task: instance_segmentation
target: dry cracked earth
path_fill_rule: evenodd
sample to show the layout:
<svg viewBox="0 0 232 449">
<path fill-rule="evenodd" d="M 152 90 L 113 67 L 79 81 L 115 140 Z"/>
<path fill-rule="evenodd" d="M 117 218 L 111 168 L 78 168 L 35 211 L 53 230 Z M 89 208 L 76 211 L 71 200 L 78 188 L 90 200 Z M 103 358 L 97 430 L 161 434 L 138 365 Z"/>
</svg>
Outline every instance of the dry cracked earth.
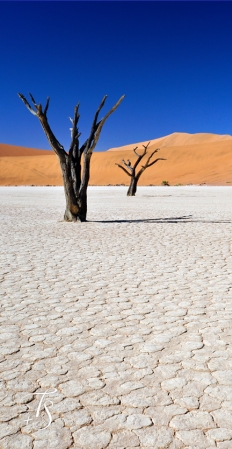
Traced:
<svg viewBox="0 0 232 449">
<path fill-rule="evenodd" d="M 0 188 L 1 224 L 1 321 L 0 367 L 1 377 L 0 402 L 0 449 L 164 449 L 228 449 L 232 448 L 232 258 L 231 250 L 232 232 L 232 187 L 139 187 L 136 198 L 126 198 L 126 187 L 89 188 L 88 223 L 63 223 L 64 197 L 63 188 L 21 187 Z"/>
</svg>

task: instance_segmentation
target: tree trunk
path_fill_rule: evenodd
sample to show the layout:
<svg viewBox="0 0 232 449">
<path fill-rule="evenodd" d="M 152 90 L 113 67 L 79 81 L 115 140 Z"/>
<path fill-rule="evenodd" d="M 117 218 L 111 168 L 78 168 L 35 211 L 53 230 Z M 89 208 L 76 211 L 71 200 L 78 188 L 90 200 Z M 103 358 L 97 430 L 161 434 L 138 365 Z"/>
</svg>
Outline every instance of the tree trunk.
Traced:
<svg viewBox="0 0 232 449">
<path fill-rule="evenodd" d="M 131 177 L 131 180 L 130 185 L 127 192 L 127 196 L 135 196 L 137 189 L 137 185 L 138 181 L 137 177 Z"/>
<path fill-rule="evenodd" d="M 86 192 L 82 194 L 82 198 L 80 198 L 79 194 L 76 190 L 72 176 L 71 169 L 69 161 L 67 156 L 66 161 L 60 161 L 60 165 L 62 173 L 63 179 L 64 187 L 66 202 L 66 207 L 64 215 L 64 220 L 70 222 L 75 222 L 79 221 L 82 222 L 86 221 L 87 209 L 87 196 Z"/>
<path fill-rule="evenodd" d="M 87 214 L 87 193 L 81 200 L 79 196 L 75 202 L 70 202 L 70 201 L 67 197 L 66 190 L 66 186 L 64 185 L 65 190 L 66 202 L 66 207 L 64 216 L 64 220 L 70 222 L 84 222 L 88 220 L 86 220 Z"/>
<path fill-rule="evenodd" d="M 79 206 L 79 212 L 78 216 L 80 221 L 82 222 L 86 222 L 87 220 L 87 188 L 86 191 L 82 193 L 81 197 L 80 195 L 77 202 Z"/>
<path fill-rule="evenodd" d="M 82 221 L 80 217 L 80 209 L 79 205 L 78 205 L 75 197 L 73 197 L 70 187 L 71 187 L 69 183 L 64 182 L 64 187 L 66 202 L 66 207 L 64 215 L 64 220 L 70 222 Z"/>
</svg>

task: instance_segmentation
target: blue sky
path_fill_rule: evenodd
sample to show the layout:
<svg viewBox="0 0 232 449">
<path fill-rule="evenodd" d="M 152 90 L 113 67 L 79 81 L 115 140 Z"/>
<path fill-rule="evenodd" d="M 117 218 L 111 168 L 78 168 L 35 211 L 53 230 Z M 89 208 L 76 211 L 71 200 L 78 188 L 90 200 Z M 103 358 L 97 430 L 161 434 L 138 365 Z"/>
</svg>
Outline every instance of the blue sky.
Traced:
<svg viewBox="0 0 232 449">
<path fill-rule="evenodd" d="M 127 94 L 122 104 L 106 123 L 96 150 L 102 151 L 113 147 L 156 138 L 175 132 L 207 132 L 232 135 L 232 2 L 130 2 L 89 2 L 0 2 L 1 27 L 0 32 L 1 49 L 0 92 L 0 142 L 37 148 L 50 149 L 37 118 L 31 115 L 17 96 L 18 91 L 27 96 L 31 91 L 38 103 L 45 103 L 47 95 L 52 97 L 48 113 L 49 123 L 59 141 L 68 149 L 70 138 L 70 123 L 67 117 L 73 114 L 74 105 L 81 101 L 79 127 L 82 134 L 80 140 L 85 140 L 89 132 L 94 114 L 104 94 L 109 96 L 102 112 L 106 113 L 122 94 Z"/>
</svg>

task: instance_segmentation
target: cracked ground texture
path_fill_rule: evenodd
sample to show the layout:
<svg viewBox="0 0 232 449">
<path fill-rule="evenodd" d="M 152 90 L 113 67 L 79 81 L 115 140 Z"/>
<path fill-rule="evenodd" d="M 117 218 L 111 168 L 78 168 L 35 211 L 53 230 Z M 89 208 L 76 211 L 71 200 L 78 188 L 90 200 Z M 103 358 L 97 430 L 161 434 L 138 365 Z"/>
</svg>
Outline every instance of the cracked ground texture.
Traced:
<svg viewBox="0 0 232 449">
<path fill-rule="evenodd" d="M 232 448 L 232 259 L 231 251 L 232 227 L 231 187 L 139 187 L 136 198 L 126 197 L 126 187 L 90 187 L 88 194 L 88 223 L 63 223 L 64 197 L 63 188 L 41 187 L 0 187 L 1 225 L 1 266 L 0 403 L 0 449 L 125 449 L 129 448 L 158 449 L 191 449 Z M 44 399 L 37 393 L 49 393 Z M 41 397 L 41 409 L 36 414 Z M 53 421 L 49 426 L 49 412 Z"/>
</svg>

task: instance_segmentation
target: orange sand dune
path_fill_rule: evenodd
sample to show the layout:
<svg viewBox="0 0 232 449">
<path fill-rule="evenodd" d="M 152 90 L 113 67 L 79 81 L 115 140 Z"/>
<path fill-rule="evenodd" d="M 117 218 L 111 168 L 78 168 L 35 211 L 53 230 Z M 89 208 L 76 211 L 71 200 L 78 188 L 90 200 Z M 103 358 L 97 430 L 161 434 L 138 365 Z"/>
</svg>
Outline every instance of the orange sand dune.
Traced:
<svg viewBox="0 0 232 449">
<path fill-rule="evenodd" d="M 176 133 L 159 138 L 151 140 L 150 141 L 149 147 L 152 148 L 155 146 L 158 147 L 163 147 L 190 145 L 209 143 L 220 141 L 230 140 L 232 143 L 232 136 L 228 135 L 221 135 L 206 133 L 198 133 L 194 134 L 184 133 Z M 108 151 L 114 151 L 133 150 L 137 145 L 140 149 L 149 142 L 149 140 L 143 142 L 132 144 L 116 148 L 109 149 Z"/>
<path fill-rule="evenodd" d="M 52 153 L 47 156 L 37 156 L 7 157 L 0 157 L 0 185 L 62 185 L 62 177 L 60 173 L 59 163 L 55 154 Z"/>
<path fill-rule="evenodd" d="M 45 150 L 40 150 L 28 148 L 17 146 L 6 144 L 0 143 L 0 157 L 15 157 L 28 156 L 47 155 L 51 154 L 51 151 Z"/>
<path fill-rule="evenodd" d="M 150 152 L 159 146 L 160 150 L 157 157 L 164 157 L 167 161 L 161 161 L 145 171 L 140 180 L 140 185 L 161 185 L 163 180 L 167 180 L 171 185 L 179 184 L 199 184 L 204 183 L 212 185 L 232 185 L 232 137 L 209 134 L 199 134 L 191 135 L 184 133 L 175 133 L 169 136 L 151 141 Z M 0 185 L 62 185 L 62 178 L 57 158 L 54 153 L 45 152 L 37 156 L 5 157 L 0 157 Z M 135 156 L 132 150 L 135 146 L 142 148 L 141 144 L 134 144 L 104 152 L 93 153 L 91 164 L 91 170 L 90 185 L 110 185 L 123 184 L 128 185 L 130 178 L 114 163 L 120 163 L 122 158 L 134 161 Z"/>
<path fill-rule="evenodd" d="M 142 176 L 139 183 L 142 185 L 160 185 L 164 179 L 173 185 L 178 183 L 185 184 L 197 184 L 204 183 L 215 185 L 227 185 L 230 181 L 232 186 L 232 139 L 219 142 L 214 142 L 202 145 L 189 145 L 162 147 L 156 157 L 161 157 L 166 159 L 166 161 L 159 161 L 153 166 L 145 171 Z M 119 168 L 114 164 L 121 162 L 122 158 L 129 159 L 133 162 L 136 158 L 131 150 L 122 150 L 118 151 L 95 154 L 92 162 L 91 179 L 91 183 L 95 185 L 122 183 L 128 184 L 130 178 Z M 157 147 L 153 144 L 151 150 Z"/>
</svg>

